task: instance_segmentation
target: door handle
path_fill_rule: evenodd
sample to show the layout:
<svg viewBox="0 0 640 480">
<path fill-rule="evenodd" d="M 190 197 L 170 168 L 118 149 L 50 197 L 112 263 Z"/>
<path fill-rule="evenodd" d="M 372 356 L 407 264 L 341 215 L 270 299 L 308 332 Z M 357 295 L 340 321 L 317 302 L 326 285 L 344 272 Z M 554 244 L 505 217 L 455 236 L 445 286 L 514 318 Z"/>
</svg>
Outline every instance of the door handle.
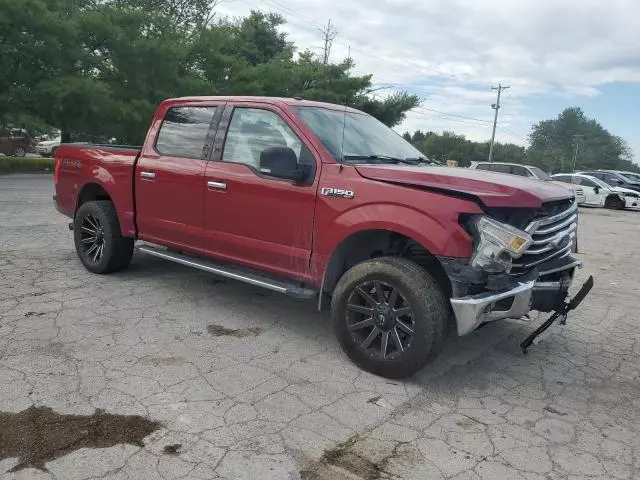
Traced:
<svg viewBox="0 0 640 480">
<path fill-rule="evenodd" d="M 140 177 L 144 179 L 151 179 L 149 180 L 155 179 L 156 175 L 154 172 L 149 172 L 144 171 L 140 172 Z"/>
<path fill-rule="evenodd" d="M 209 181 L 207 183 L 208 188 L 211 189 L 222 190 L 226 190 L 227 188 L 227 184 L 223 182 Z"/>
</svg>

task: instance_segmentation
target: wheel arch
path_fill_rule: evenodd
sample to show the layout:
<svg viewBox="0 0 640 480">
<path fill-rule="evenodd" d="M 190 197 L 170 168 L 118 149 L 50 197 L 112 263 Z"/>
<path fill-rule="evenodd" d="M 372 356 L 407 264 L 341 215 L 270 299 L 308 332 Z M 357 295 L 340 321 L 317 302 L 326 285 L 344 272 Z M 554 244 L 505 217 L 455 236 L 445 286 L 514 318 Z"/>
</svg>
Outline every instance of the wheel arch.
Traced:
<svg viewBox="0 0 640 480">
<path fill-rule="evenodd" d="M 96 182 L 89 182 L 82 187 L 77 194 L 74 211 L 74 216 L 82 205 L 90 201 L 107 200 L 113 201 L 112 197 L 104 186 Z"/>
<path fill-rule="evenodd" d="M 340 242 L 333 251 L 326 263 L 322 283 L 322 291 L 328 293 L 332 292 L 339 279 L 348 269 L 361 262 L 373 258 L 387 256 L 396 256 L 408 259 L 419 265 L 429 272 L 438 283 L 445 295 L 450 299 L 452 292 L 452 285 L 442 265 L 436 256 L 427 248 L 410 236 L 394 229 L 376 228 L 371 228 L 357 231 L 349 235 Z"/>
</svg>

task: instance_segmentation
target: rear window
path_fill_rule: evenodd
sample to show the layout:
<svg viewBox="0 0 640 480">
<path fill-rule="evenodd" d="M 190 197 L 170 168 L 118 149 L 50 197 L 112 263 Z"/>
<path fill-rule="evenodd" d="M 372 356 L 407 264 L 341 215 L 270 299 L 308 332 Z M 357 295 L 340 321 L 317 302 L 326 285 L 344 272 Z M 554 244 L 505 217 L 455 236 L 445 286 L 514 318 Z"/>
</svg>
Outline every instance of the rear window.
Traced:
<svg viewBox="0 0 640 480">
<path fill-rule="evenodd" d="M 178 107 L 170 108 L 166 114 L 156 140 L 156 150 L 163 155 L 175 157 L 201 159 L 209 127 L 215 113 L 216 107 Z"/>
<path fill-rule="evenodd" d="M 476 167 L 476 169 L 481 170 L 491 170 L 491 165 L 489 164 L 478 164 Z"/>
</svg>

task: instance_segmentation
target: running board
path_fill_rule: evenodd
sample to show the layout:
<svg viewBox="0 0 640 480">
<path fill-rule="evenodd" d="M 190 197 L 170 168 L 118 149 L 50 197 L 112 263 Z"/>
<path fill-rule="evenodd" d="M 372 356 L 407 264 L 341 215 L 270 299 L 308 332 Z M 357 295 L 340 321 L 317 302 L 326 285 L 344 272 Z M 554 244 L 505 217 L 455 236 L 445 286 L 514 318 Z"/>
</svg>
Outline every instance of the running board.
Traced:
<svg viewBox="0 0 640 480">
<path fill-rule="evenodd" d="M 276 280 L 260 274 L 231 266 L 218 264 L 214 262 L 169 251 L 146 244 L 137 247 L 138 251 L 157 257 L 224 277 L 243 282 L 287 295 L 299 299 L 309 299 L 317 296 L 317 291 L 301 287 L 294 283 L 290 283 L 282 280 Z"/>
</svg>

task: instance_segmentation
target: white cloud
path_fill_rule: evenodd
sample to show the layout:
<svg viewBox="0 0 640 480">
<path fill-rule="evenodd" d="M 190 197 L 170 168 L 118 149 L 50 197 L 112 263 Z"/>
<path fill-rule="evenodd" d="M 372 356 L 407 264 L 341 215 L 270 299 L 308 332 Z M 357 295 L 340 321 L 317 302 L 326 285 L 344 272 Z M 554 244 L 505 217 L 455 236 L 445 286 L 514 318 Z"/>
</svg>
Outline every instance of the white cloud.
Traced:
<svg viewBox="0 0 640 480">
<path fill-rule="evenodd" d="M 320 28 L 330 17 L 339 32 L 331 54 L 334 60 L 346 58 L 350 45 L 356 73 L 373 73 L 376 84 L 397 84 L 394 88 L 409 88 L 425 98 L 424 107 L 491 121 L 493 113 L 489 105 L 496 100 L 489 86 L 501 82 L 512 86 L 505 94 L 500 123 L 524 137 L 529 131 L 531 123 L 540 119 L 525 118 L 527 106 L 539 96 L 552 95 L 587 97 L 599 95 L 599 86 L 614 82 L 640 82 L 640 0 L 449 0 L 445 1 L 385 0 L 277 0 L 224 0 L 217 8 L 220 14 L 245 15 L 251 8 L 281 13 L 288 21 L 286 30 L 299 47 L 320 49 L 321 40 Z M 425 111 L 411 113 L 402 127 L 440 130 L 453 129 L 472 138 L 487 139 L 491 130 L 482 126 L 427 116 Z M 502 130 L 495 136 L 502 141 L 519 141 Z"/>
</svg>

